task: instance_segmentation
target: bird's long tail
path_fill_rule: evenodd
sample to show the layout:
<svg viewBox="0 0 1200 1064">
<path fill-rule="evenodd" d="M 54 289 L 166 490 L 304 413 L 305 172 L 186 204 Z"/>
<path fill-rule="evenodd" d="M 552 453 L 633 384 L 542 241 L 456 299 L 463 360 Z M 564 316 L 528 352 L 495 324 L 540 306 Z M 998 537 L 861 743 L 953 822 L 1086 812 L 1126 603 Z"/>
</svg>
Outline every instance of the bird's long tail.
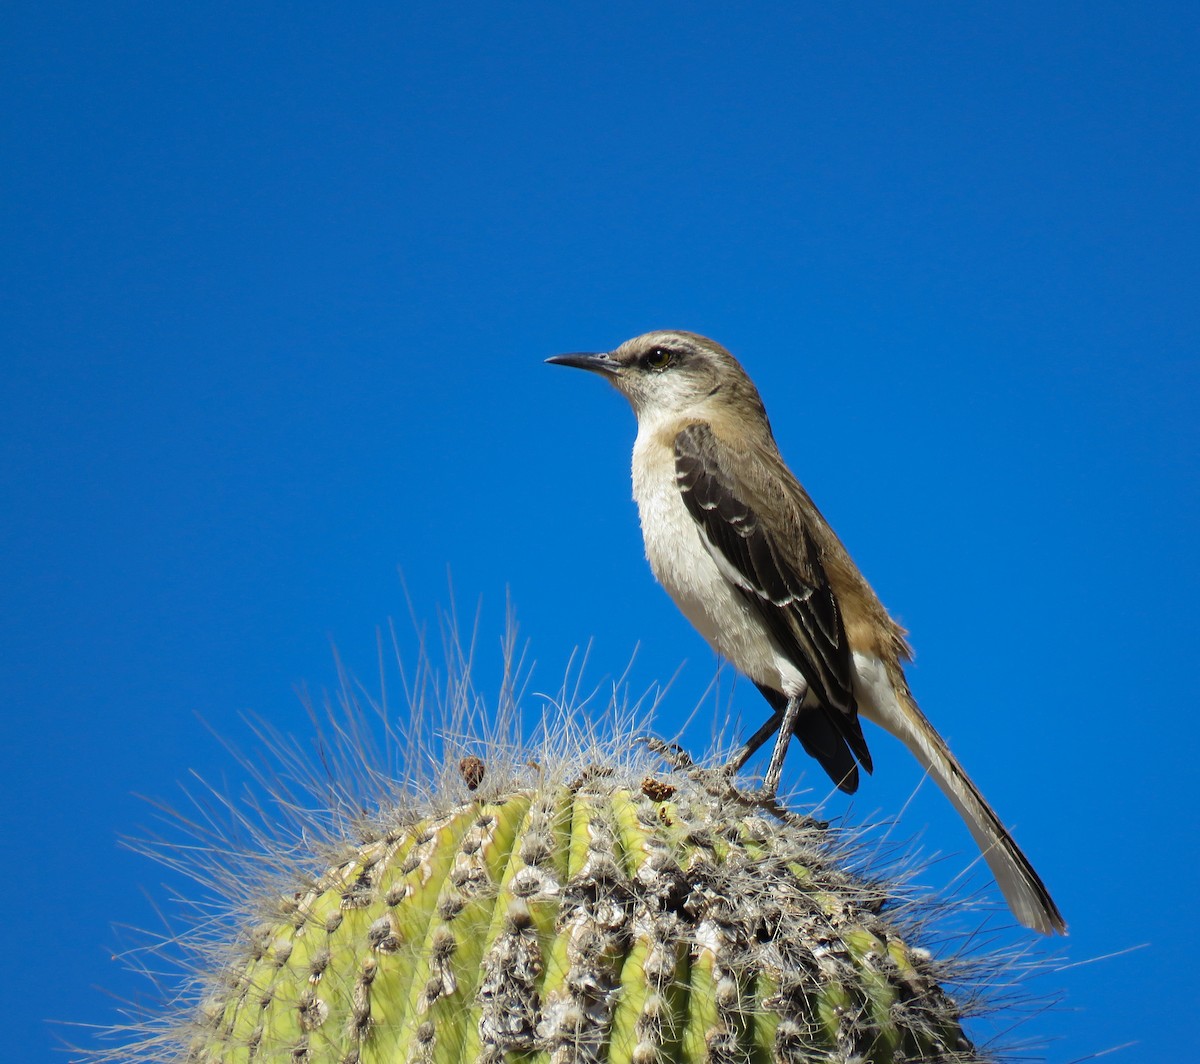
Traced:
<svg viewBox="0 0 1200 1064">
<path fill-rule="evenodd" d="M 887 692 L 893 697 L 878 697 L 886 693 L 868 681 L 875 698 L 861 700 L 863 713 L 904 742 L 960 814 L 987 862 L 1013 914 L 1021 924 L 1043 934 L 1066 933 L 1065 921 L 1043 882 L 988 803 L 911 696 L 903 678 L 888 677 Z"/>
</svg>

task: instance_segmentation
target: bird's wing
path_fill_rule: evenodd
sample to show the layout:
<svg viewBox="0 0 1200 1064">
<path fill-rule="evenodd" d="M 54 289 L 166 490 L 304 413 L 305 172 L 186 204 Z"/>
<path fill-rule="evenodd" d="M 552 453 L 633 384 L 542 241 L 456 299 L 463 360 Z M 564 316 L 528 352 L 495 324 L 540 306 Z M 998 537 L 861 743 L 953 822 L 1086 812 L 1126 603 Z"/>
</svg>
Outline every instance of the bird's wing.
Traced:
<svg viewBox="0 0 1200 1064">
<path fill-rule="evenodd" d="M 707 549 L 727 579 L 745 596 L 787 657 L 803 675 L 841 740 L 870 772 L 871 759 L 857 719 L 857 707 L 852 688 L 851 654 L 838 601 L 827 579 L 820 552 L 808 527 L 786 495 L 786 484 L 773 475 L 751 476 L 757 457 L 750 452 L 736 452 L 704 423 L 692 423 L 677 434 L 674 445 L 677 486 Z M 764 523 L 760 513 L 769 508 L 782 516 L 786 542 Z M 814 750 L 801 732 L 803 743 L 840 784 L 839 769 Z M 778 497 L 766 496 L 775 484 Z"/>
</svg>

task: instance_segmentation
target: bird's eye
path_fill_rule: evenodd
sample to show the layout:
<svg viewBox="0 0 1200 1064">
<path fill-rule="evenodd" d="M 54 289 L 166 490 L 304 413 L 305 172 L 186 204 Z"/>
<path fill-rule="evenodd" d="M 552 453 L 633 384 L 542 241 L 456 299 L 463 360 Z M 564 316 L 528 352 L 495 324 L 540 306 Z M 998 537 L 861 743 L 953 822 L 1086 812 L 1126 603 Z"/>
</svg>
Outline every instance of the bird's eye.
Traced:
<svg viewBox="0 0 1200 1064">
<path fill-rule="evenodd" d="M 661 370 L 665 369 L 675 361 L 675 353 L 668 348 L 662 347 L 654 347 L 645 355 L 645 363 L 648 368 L 656 370 Z"/>
</svg>

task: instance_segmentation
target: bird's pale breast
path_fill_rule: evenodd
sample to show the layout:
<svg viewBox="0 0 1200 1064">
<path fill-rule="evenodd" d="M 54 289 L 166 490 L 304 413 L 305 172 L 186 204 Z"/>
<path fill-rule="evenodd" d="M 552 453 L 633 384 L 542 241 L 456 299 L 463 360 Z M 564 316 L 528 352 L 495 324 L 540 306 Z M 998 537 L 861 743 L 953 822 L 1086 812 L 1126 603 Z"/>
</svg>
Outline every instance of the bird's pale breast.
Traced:
<svg viewBox="0 0 1200 1064">
<path fill-rule="evenodd" d="M 703 541 L 700 530 L 684 504 L 675 479 L 674 451 L 662 434 L 640 432 L 632 454 L 633 496 L 638 505 L 646 555 L 654 574 L 684 614 L 715 651 L 754 681 L 791 694 L 803 683 L 801 674 L 765 636 L 759 619 L 719 567 Z"/>
</svg>

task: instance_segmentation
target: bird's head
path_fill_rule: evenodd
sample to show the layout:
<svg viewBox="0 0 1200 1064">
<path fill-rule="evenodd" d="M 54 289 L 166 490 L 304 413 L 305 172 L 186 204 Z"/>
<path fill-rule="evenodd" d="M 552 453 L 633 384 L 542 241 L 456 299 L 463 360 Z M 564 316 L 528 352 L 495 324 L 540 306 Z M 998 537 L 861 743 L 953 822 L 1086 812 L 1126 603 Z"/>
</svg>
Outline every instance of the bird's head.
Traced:
<svg viewBox="0 0 1200 1064">
<path fill-rule="evenodd" d="M 607 378 L 630 402 L 640 421 L 708 416 L 715 410 L 731 410 L 746 416 L 766 416 L 757 389 L 734 357 L 715 341 L 687 331 L 662 330 L 647 333 L 628 340 L 610 352 L 565 354 L 552 357 L 547 362 L 589 370 Z"/>
</svg>

